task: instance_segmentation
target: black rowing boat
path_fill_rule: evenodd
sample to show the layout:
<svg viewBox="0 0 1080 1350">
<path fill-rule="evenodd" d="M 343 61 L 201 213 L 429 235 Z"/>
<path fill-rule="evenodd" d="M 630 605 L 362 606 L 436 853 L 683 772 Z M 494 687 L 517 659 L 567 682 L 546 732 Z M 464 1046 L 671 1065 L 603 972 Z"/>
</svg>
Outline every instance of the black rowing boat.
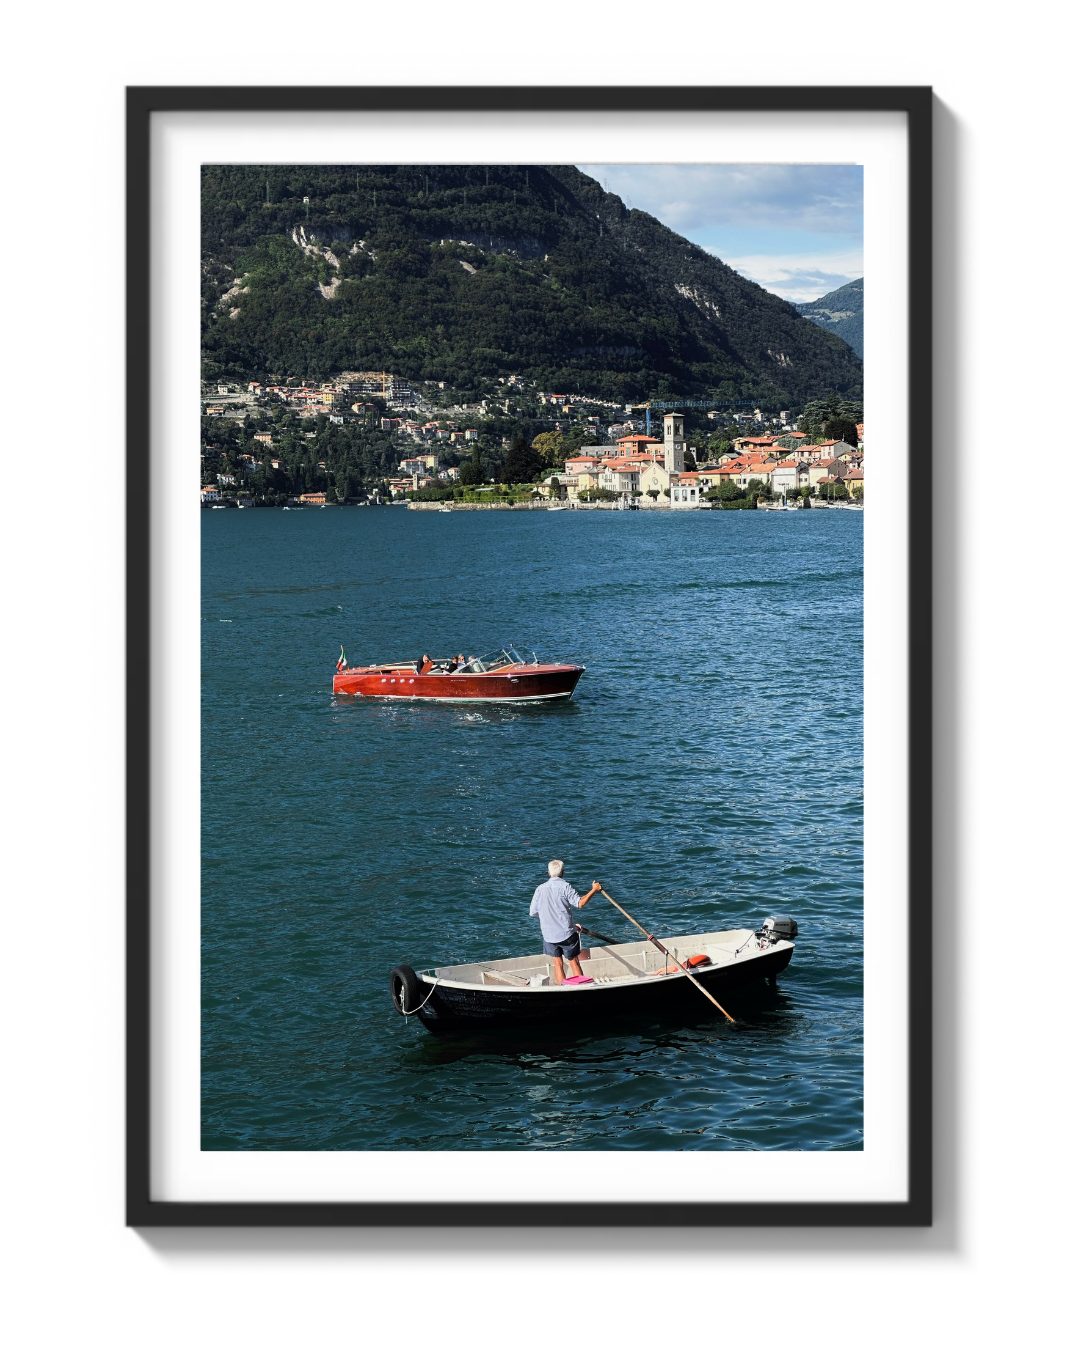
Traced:
<svg viewBox="0 0 1080 1350">
<path fill-rule="evenodd" d="M 552 959 L 542 954 L 419 970 L 401 964 L 391 973 L 391 992 L 397 1009 L 406 1016 L 417 1015 L 430 1031 L 499 1026 L 578 1022 L 642 1012 L 659 1014 L 705 1006 L 695 981 L 721 1002 L 725 993 L 757 981 L 774 978 L 791 962 L 798 925 L 786 916 L 773 916 L 758 929 L 738 929 L 665 938 L 666 954 L 647 941 L 612 944 L 583 951 L 582 970 L 587 982 L 556 985 Z M 692 972 L 693 980 L 677 964 Z"/>
</svg>

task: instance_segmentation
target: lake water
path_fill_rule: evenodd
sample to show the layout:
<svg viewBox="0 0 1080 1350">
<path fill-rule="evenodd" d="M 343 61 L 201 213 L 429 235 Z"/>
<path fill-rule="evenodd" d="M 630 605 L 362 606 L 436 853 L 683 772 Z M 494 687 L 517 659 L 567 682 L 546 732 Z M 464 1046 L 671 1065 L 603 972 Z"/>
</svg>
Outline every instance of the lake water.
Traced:
<svg viewBox="0 0 1080 1350">
<path fill-rule="evenodd" d="M 351 508 L 203 512 L 203 1147 L 209 1149 L 861 1149 L 862 1144 L 862 513 L 664 512 L 430 512 Z M 801 926 L 792 963 L 777 983 L 731 996 L 732 1026 L 706 1004 L 690 1023 L 643 1020 L 593 1031 L 439 1039 L 396 1012 L 387 987 L 390 969 L 520 955 L 541 949 L 528 902 L 554 856 L 581 891 L 595 879 L 658 935 L 756 925 L 769 913 L 791 913 Z M 495 708 L 334 699 L 330 687 L 340 644 L 352 664 L 493 649 L 511 642 L 588 666 L 572 703 Z M 601 896 L 582 913 L 585 924 L 622 941 L 639 936 Z"/>
</svg>

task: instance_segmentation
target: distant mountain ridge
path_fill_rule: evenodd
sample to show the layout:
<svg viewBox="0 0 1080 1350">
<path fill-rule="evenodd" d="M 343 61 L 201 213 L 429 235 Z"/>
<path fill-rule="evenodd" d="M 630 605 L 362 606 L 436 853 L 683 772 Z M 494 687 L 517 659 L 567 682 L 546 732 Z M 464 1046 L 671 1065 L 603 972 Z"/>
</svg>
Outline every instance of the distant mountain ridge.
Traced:
<svg viewBox="0 0 1080 1350">
<path fill-rule="evenodd" d="M 387 369 L 411 379 L 444 380 L 461 389 L 511 372 L 545 387 L 629 402 L 651 397 L 751 398 L 773 407 L 795 406 L 831 391 L 858 397 L 862 382 L 861 361 L 843 341 L 646 213 L 632 209 L 573 166 L 435 166 L 205 166 L 203 170 L 203 347 L 206 378 L 264 378 L 271 374 L 321 380 L 343 370 Z"/>
<path fill-rule="evenodd" d="M 794 306 L 800 314 L 843 339 L 862 359 L 863 353 L 863 278 L 859 278 L 827 294 L 816 301 L 800 303 Z"/>
</svg>

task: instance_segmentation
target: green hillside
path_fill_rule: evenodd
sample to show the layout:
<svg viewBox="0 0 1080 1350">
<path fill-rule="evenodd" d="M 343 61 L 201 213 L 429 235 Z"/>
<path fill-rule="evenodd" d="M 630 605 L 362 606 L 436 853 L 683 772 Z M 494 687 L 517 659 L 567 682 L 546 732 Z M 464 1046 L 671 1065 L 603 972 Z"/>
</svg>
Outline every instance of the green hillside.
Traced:
<svg viewBox="0 0 1080 1350">
<path fill-rule="evenodd" d="M 815 301 L 798 304 L 794 307 L 805 317 L 843 339 L 861 358 L 863 354 L 863 279 L 860 278 L 839 288 Z"/>
<path fill-rule="evenodd" d="M 299 167 L 208 166 L 203 169 L 203 333 L 206 378 L 326 378 L 343 370 L 387 369 L 413 379 L 444 380 L 461 389 L 487 383 L 498 374 L 517 374 L 546 387 L 621 401 L 676 395 L 759 400 L 768 407 L 797 406 L 828 390 L 856 396 L 862 388 L 862 364 L 846 343 L 642 211 L 632 210 L 572 166 Z"/>
</svg>

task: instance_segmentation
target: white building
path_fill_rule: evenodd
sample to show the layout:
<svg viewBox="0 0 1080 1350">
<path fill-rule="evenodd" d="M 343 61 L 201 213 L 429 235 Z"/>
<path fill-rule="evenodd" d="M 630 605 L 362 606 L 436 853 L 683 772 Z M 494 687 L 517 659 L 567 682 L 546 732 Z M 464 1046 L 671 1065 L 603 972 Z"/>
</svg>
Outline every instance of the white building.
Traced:
<svg viewBox="0 0 1080 1350">
<path fill-rule="evenodd" d="M 809 481 L 809 466 L 802 466 L 792 458 L 778 463 L 771 473 L 771 486 L 773 491 L 780 494 L 796 492 L 800 486 Z"/>
<path fill-rule="evenodd" d="M 680 473 L 672 476 L 669 491 L 671 509 L 697 509 L 702 503 L 704 491 L 695 473 Z"/>
<path fill-rule="evenodd" d="M 641 461 L 614 460 L 606 462 L 599 475 L 599 486 L 603 489 L 622 494 L 628 494 L 638 491 Z"/>
</svg>

